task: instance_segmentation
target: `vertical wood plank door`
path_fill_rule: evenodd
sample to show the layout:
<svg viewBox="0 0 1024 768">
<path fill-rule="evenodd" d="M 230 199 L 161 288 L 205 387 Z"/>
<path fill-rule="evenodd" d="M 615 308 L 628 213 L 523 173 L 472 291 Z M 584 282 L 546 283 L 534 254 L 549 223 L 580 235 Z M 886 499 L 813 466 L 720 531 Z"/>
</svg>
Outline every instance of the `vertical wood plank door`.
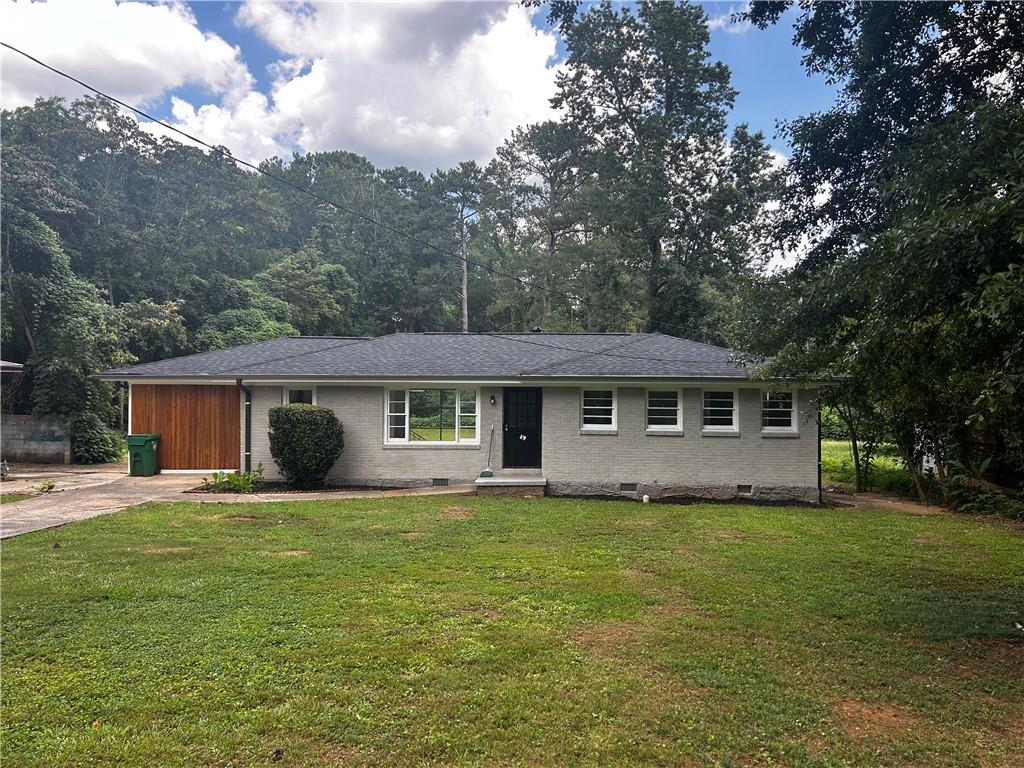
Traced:
<svg viewBox="0 0 1024 768">
<path fill-rule="evenodd" d="M 240 468 L 240 421 L 239 392 L 235 386 L 203 385 L 154 385 L 134 384 L 131 389 L 131 433 L 160 433 L 157 455 L 160 469 L 219 470 Z"/>
</svg>

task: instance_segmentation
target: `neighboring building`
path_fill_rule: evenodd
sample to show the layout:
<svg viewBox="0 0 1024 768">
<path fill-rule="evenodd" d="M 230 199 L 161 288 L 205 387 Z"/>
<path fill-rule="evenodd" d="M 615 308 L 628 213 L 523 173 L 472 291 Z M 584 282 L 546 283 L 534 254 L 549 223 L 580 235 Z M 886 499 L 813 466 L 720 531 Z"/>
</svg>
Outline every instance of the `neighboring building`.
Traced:
<svg viewBox="0 0 1024 768">
<path fill-rule="evenodd" d="M 658 334 L 489 334 L 423 333 L 366 338 L 290 337 L 108 371 L 101 378 L 129 382 L 129 431 L 160 433 L 159 456 L 163 471 L 245 470 L 262 463 L 268 478 L 280 477 L 269 451 L 268 409 L 283 403 L 306 402 L 332 408 L 345 427 L 345 449 L 328 479 L 350 485 L 406 487 L 476 482 L 481 489 L 540 488 L 553 495 L 747 497 L 765 500 L 820 501 L 816 388 L 755 381 L 736 363 L 731 350 Z M 479 477 L 486 467 L 494 470 L 493 478 Z"/>
</svg>

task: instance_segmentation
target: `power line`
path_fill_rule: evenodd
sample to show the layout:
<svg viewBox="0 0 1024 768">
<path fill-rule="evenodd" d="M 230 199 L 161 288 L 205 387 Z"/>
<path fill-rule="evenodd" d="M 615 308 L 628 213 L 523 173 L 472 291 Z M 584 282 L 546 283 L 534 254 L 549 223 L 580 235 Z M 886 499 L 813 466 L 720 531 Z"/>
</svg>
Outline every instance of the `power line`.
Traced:
<svg viewBox="0 0 1024 768">
<path fill-rule="evenodd" d="M 497 276 L 513 280 L 528 289 L 542 289 L 531 281 L 448 251 L 436 245 L 354 209 L 349 208 L 312 190 L 273 173 L 255 164 L 235 156 L 227 149 L 213 145 L 181 129 L 161 120 L 139 108 L 106 93 L 69 73 L 57 68 L 6 42 L 0 41 L 0 45 L 20 55 L 38 65 L 156 124 L 185 137 L 191 141 L 239 165 L 246 167 L 295 191 L 309 196 L 338 210 L 356 217 L 446 257 L 465 262 Z M 548 289 L 551 294 L 576 302 L 588 307 L 608 310 L 625 318 L 647 323 L 649 319 L 609 305 L 598 304 L 569 293 Z M 660 325 L 685 331 L 684 327 L 671 323 L 661 322 Z"/>
</svg>

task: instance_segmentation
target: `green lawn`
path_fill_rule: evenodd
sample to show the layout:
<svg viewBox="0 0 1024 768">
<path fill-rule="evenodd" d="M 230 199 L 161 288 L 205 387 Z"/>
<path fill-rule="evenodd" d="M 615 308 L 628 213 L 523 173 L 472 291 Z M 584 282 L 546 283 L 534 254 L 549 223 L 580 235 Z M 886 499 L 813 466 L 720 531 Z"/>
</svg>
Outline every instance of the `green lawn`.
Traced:
<svg viewBox="0 0 1024 768">
<path fill-rule="evenodd" d="M 13 493 L 6 493 L 0 494 L 0 504 L 5 504 L 18 502 L 32 497 L 35 494 L 29 493 L 11 492 Z"/>
<path fill-rule="evenodd" d="M 6 766 L 512 765 L 931 766 L 1020 766 L 1024 760 L 1024 636 L 1013 624 L 1024 623 L 1024 530 L 987 518 L 825 509 L 433 497 L 246 505 L 157 504 L 3 542 L 2 568 L 2 750 Z"/>
<path fill-rule="evenodd" d="M 909 473 L 891 446 L 881 446 L 876 452 L 873 465 L 869 474 L 869 485 L 871 490 L 893 493 L 909 497 L 916 497 L 916 493 Z M 849 441 L 843 440 L 821 440 L 823 484 L 830 486 L 853 490 L 855 486 L 855 477 L 852 453 Z"/>
</svg>

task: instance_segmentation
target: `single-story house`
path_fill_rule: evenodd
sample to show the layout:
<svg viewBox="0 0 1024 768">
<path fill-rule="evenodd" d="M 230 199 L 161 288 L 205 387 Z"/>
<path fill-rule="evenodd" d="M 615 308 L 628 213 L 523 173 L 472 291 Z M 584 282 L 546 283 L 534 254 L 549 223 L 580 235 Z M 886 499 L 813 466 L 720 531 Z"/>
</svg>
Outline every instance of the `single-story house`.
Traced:
<svg viewBox="0 0 1024 768">
<path fill-rule="evenodd" d="M 728 349 L 654 333 L 534 333 L 401 333 L 378 337 L 290 337 L 106 371 L 100 377 L 129 383 L 129 431 L 160 433 L 158 456 L 163 471 L 249 470 L 261 462 L 268 480 L 280 477 L 269 449 L 269 409 L 285 403 L 310 403 L 331 408 L 345 427 L 345 449 L 328 478 L 333 482 L 359 486 L 408 487 L 475 482 L 481 492 L 534 489 L 553 495 L 686 496 L 817 502 L 820 496 L 817 387 L 755 380 Z"/>
</svg>

